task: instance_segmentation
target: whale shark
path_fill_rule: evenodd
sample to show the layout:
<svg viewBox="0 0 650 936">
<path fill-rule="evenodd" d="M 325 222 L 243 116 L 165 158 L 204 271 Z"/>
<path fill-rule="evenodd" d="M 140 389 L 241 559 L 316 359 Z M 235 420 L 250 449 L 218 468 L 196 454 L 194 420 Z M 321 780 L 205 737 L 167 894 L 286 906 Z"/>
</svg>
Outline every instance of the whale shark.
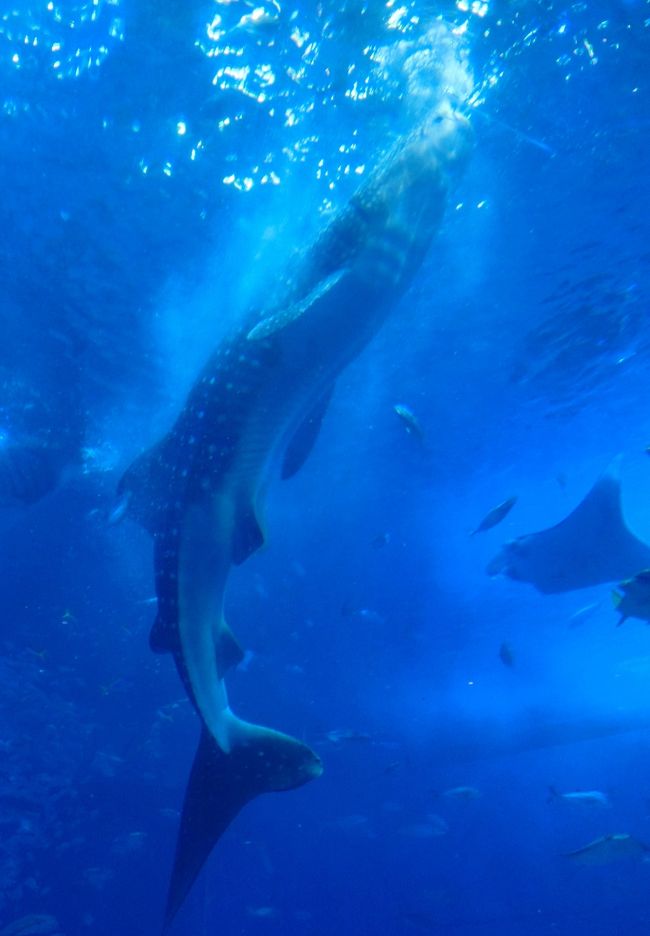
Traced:
<svg viewBox="0 0 650 936">
<path fill-rule="evenodd" d="M 619 461 L 618 457 L 600 477 L 589 492 L 573 511 L 555 526 L 519 537 L 504 544 L 500 551 L 489 563 L 486 570 L 489 576 L 503 574 L 517 581 L 532 583 L 540 592 L 547 594 L 570 591 L 627 578 L 650 566 L 650 547 L 638 538 L 628 529 L 622 512 Z"/>
<path fill-rule="evenodd" d="M 152 650 L 171 653 L 189 697 L 201 721 L 202 732 L 185 797 L 164 923 L 168 928 L 216 841 L 245 803 L 260 793 L 297 787 L 320 774 L 321 760 L 307 745 L 280 732 L 238 719 L 229 706 L 224 677 L 244 656 L 223 615 L 224 592 L 231 567 L 240 565 L 265 542 L 260 513 L 264 493 L 274 470 L 287 479 L 298 471 L 314 445 L 336 378 L 376 334 L 417 271 L 443 218 L 448 193 L 472 149 L 468 121 L 447 106 L 424 122 L 384 157 L 349 201 L 289 268 L 267 305 L 247 311 L 237 328 L 210 354 L 170 432 L 128 468 L 117 488 L 126 513 L 138 522 L 153 536 L 157 615 L 149 638 Z"/>
</svg>

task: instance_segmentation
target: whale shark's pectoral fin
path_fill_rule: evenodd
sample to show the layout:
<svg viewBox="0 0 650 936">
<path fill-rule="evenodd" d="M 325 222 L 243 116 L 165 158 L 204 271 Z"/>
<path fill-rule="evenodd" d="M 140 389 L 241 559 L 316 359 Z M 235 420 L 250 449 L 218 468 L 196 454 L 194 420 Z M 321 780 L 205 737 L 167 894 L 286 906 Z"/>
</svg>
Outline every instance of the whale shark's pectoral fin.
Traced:
<svg viewBox="0 0 650 936">
<path fill-rule="evenodd" d="M 333 394 L 334 384 L 327 391 L 317 402 L 313 409 L 303 421 L 291 439 L 286 449 L 281 471 L 281 476 L 283 480 L 293 477 L 301 468 L 309 456 L 317 440 L 323 420 Z"/>
<path fill-rule="evenodd" d="M 347 271 L 344 267 L 335 271 L 331 274 L 318 282 L 316 286 L 304 297 L 264 318 L 249 331 L 247 336 L 248 340 L 256 341 L 266 338 L 283 329 L 303 316 L 307 311 L 313 307 L 337 285 Z"/>
<path fill-rule="evenodd" d="M 203 728 L 185 795 L 173 868 L 169 887 L 164 929 L 169 927 L 213 848 L 226 829 L 246 803 L 262 793 L 294 789 L 319 776 L 323 770 L 320 759 L 310 748 L 290 736 L 258 726 L 247 725 L 247 739 L 228 754 L 223 753 L 207 730 Z"/>
</svg>

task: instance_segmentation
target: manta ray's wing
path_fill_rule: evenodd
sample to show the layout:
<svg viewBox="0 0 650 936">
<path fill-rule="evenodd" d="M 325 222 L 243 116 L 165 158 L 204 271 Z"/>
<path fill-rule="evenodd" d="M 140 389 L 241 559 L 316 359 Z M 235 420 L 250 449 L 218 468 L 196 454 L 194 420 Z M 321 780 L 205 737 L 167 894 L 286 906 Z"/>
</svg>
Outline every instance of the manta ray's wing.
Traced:
<svg viewBox="0 0 650 936">
<path fill-rule="evenodd" d="M 185 796 L 165 915 L 164 932 L 168 929 L 214 846 L 235 817 L 250 800 L 262 793 L 294 789 L 319 776 L 322 771 L 321 761 L 310 748 L 293 738 L 270 729 L 259 729 L 249 743 L 235 748 L 225 755 L 204 727 L 193 765 Z"/>
<path fill-rule="evenodd" d="M 601 477 L 579 505 L 563 520 L 553 527 L 520 537 L 504 546 L 502 550 L 488 566 L 488 574 L 504 573 L 513 579 L 532 583 L 542 593 L 558 593 L 623 579 L 650 565 L 650 547 L 637 538 L 627 527 L 622 513 L 618 461 Z"/>
</svg>

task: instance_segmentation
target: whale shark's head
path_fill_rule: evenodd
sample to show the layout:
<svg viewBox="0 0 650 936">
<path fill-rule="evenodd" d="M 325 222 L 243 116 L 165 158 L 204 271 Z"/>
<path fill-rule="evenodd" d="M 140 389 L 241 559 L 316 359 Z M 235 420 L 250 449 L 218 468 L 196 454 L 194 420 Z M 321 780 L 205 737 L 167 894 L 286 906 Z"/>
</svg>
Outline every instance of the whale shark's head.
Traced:
<svg viewBox="0 0 650 936">
<path fill-rule="evenodd" d="M 403 205 L 405 197 L 412 198 L 412 210 L 419 204 L 437 200 L 442 188 L 445 193 L 465 167 L 472 147 L 473 133 L 468 119 L 452 106 L 451 102 L 445 101 L 416 126 L 406 139 L 399 140 L 395 147 L 377 169 L 368 187 L 382 204 L 393 210 Z"/>
<path fill-rule="evenodd" d="M 388 286 L 402 288 L 406 279 L 418 268 L 431 243 L 432 233 L 437 230 L 446 207 L 448 194 L 467 162 L 471 150 L 472 132 L 469 121 L 446 102 L 429 115 L 405 140 L 401 140 L 372 174 L 353 199 L 368 228 L 366 241 L 369 273 L 368 278 L 376 282 L 382 274 Z"/>
<path fill-rule="evenodd" d="M 469 120 L 448 101 L 444 101 L 415 131 L 406 154 L 409 160 L 408 172 L 420 180 L 421 185 L 444 185 L 446 194 L 454 186 L 465 169 L 472 149 L 473 139 L 473 131 Z"/>
</svg>

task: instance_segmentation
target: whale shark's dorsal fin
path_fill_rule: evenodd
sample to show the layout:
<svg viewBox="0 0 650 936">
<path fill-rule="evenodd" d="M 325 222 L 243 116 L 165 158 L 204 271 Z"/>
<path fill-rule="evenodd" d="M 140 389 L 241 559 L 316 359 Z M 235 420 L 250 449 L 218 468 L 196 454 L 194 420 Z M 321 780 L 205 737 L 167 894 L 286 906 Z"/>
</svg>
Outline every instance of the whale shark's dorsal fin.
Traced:
<svg viewBox="0 0 650 936">
<path fill-rule="evenodd" d="M 317 440 L 323 420 L 333 394 L 334 384 L 319 399 L 313 408 L 297 429 L 286 448 L 282 466 L 281 475 L 282 479 L 286 480 L 294 476 L 301 468 L 309 456 Z"/>
<path fill-rule="evenodd" d="M 224 754 L 208 731 L 203 728 L 185 796 L 165 916 L 164 931 L 169 927 L 214 846 L 234 818 L 249 801 L 263 793 L 294 789 L 319 776 L 323 770 L 320 759 L 311 749 L 296 739 L 271 729 L 248 725 L 249 737 L 245 743 L 236 747 L 228 754 Z"/>
<path fill-rule="evenodd" d="M 650 564 L 650 547 L 635 536 L 628 528 L 622 513 L 619 468 L 620 460 L 618 457 L 597 481 L 585 497 L 570 514 L 553 527 L 522 536 L 507 544 L 488 566 L 488 574 L 503 573 L 516 580 L 530 582 L 543 593 L 554 593 L 573 590 L 629 577 Z"/>
</svg>

